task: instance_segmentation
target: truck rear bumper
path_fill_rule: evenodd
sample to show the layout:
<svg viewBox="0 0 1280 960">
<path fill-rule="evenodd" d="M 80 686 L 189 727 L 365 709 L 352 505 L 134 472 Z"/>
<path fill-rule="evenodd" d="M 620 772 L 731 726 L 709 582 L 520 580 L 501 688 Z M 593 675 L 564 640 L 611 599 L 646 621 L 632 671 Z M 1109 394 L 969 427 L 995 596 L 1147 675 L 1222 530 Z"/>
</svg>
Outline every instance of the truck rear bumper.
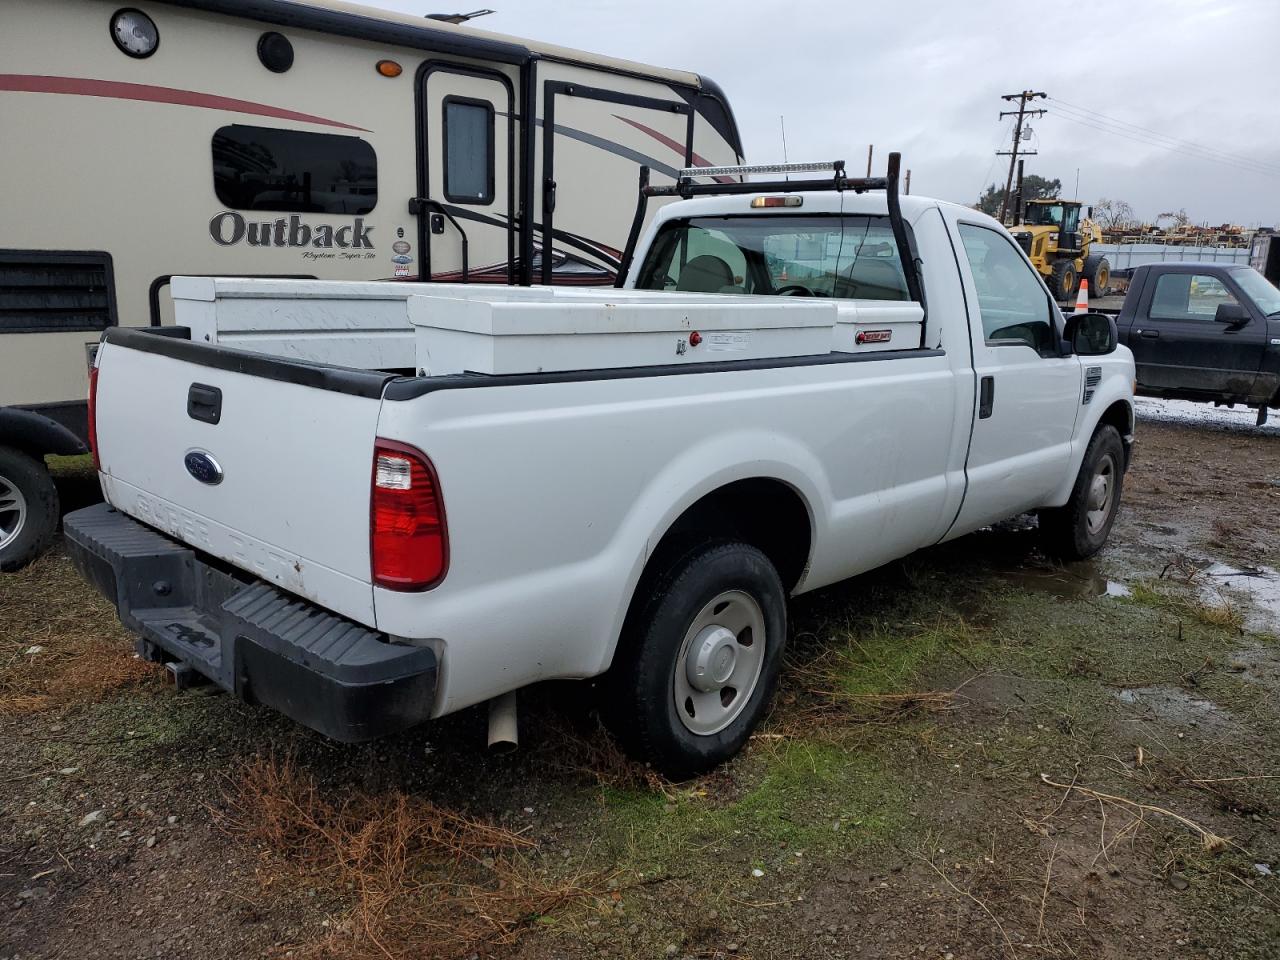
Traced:
<svg viewBox="0 0 1280 960">
<path fill-rule="evenodd" d="M 340 742 L 361 742 L 408 728 L 431 716 L 439 667 L 433 649 L 389 641 L 387 637 L 258 580 L 208 564 L 194 550 L 101 503 L 66 515 L 64 522 L 68 550 L 77 568 L 115 606 L 124 625 L 138 636 L 139 653 L 150 660 L 182 662 L 224 689 L 249 702 L 264 704 Z"/>
</svg>

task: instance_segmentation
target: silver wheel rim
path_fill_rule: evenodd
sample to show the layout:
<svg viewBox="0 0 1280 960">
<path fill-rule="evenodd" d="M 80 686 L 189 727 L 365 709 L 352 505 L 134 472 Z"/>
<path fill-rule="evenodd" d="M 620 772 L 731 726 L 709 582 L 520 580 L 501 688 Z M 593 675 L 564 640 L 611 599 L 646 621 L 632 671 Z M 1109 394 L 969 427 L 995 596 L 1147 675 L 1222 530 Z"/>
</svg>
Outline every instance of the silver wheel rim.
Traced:
<svg viewBox="0 0 1280 960">
<path fill-rule="evenodd" d="M 1098 463 L 1091 478 L 1088 492 L 1086 522 L 1090 535 L 1096 535 L 1106 527 L 1114 499 L 1116 474 L 1114 459 L 1109 455 L 1105 455 Z"/>
<path fill-rule="evenodd" d="M 751 699 L 760 678 L 767 642 L 763 613 L 754 599 L 744 591 L 731 590 L 719 594 L 704 606 L 688 627 L 676 660 L 673 679 L 674 705 L 682 723 L 691 733 L 702 736 L 715 734 L 730 725 L 741 713 Z"/>
<path fill-rule="evenodd" d="M 26 500 L 20 489 L 5 476 L 0 475 L 0 551 L 11 545 L 22 532 L 27 518 L 27 505 Z"/>
</svg>

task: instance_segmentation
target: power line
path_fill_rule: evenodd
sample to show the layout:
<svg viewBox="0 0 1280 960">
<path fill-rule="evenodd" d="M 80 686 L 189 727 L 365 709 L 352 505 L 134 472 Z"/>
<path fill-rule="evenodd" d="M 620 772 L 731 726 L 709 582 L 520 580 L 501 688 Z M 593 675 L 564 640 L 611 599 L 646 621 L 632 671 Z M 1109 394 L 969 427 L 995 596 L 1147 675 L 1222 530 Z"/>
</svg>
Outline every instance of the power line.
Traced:
<svg viewBox="0 0 1280 960">
<path fill-rule="evenodd" d="M 1050 97 L 1061 108 L 1065 108 L 1078 115 L 1114 126 L 1128 128 L 1183 147 L 1266 166 L 1273 166 L 1280 170 L 1280 164 L 1274 164 L 1264 161 L 1258 161 L 1244 155 L 1234 153 L 1176 137 L 1172 137 L 1160 132 L 1134 123 L 1109 116 L 1092 109 Z"/>
<path fill-rule="evenodd" d="M 1219 155 L 1195 152 L 1165 143 L 1134 133 L 1096 123 L 1091 119 L 1086 119 L 1060 111 L 1057 115 L 1061 118 L 1097 131 L 1112 134 L 1134 142 L 1191 158 L 1232 167 L 1246 172 L 1273 177 L 1280 177 L 1280 169 L 1270 167 L 1255 161 L 1234 158 L 1229 155 Z"/>
<path fill-rule="evenodd" d="M 1007 211 L 1014 170 L 1017 162 L 1024 118 L 1029 115 L 1043 116 L 1046 111 L 1039 109 L 1028 110 L 1027 104 L 1037 99 L 1043 99 L 1047 97 L 1046 93 L 1025 90 L 1020 93 L 1001 95 L 1003 100 L 1011 102 L 1016 100 L 1018 104 L 1012 142 L 1012 149 L 1008 152 L 1010 163 L 1005 189 L 1001 204 L 1000 221 L 1004 223 Z M 1004 111 L 999 114 L 1001 119 L 1007 116 L 1014 115 L 1014 111 Z M 1036 151 L 1026 151 L 1024 155 L 1033 155 Z M 1006 155 L 1003 151 L 996 155 Z"/>
<path fill-rule="evenodd" d="M 1191 157 L 1232 166 L 1251 172 L 1280 176 L 1280 166 L 1262 161 L 1166 136 L 1137 126 L 1097 115 L 1054 101 L 1057 105 L 1058 116 L 1102 132 L 1110 133 L 1135 142 Z"/>
<path fill-rule="evenodd" d="M 998 154 L 997 150 L 999 146 L 1006 138 L 1010 123 L 1006 122 L 1002 128 L 991 148 L 993 154 L 992 159 L 979 187 L 977 192 L 980 198 L 989 183 L 992 171 L 998 161 Z"/>
<path fill-rule="evenodd" d="M 1243 168 L 1273 174 L 1280 174 L 1280 166 L 1240 155 L 1212 149 L 1164 137 L 1159 137 L 1123 127 L 1092 116 L 1058 108 L 1059 116 L 1079 122 L 1105 132 L 1109 132 L 1145 144 L 1174 152 L 1239 166 Z"/>
</svg>

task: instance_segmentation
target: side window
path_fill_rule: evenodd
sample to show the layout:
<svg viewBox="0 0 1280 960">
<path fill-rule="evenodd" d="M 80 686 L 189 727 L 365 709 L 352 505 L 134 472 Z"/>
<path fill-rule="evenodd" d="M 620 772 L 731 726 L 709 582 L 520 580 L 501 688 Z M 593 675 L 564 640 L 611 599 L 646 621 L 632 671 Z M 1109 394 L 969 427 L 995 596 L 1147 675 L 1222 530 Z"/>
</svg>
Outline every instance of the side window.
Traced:
<svg viewBox="0 0 1280 960">
<path fill-rule="evenodd" d="M 494 198 L 495 161 L 494 146 L 494 108 L 488 101 L 447 96 L 443 103 L 444 190 L 446 199 L 452 202 L 468 204 L 491 204 Z"/>
<path fill-rule="evenodd" d="M 259 127 L 236 124 L 219 128 L 212 137 L 212 158 L 215 192 L 220 202 L 230 209 L 341 214 L 367 214 L 377 203 L 377 161 L 373 146 L 358 137 Z"/>
<path fill-rule="evenodd" d="M 977 290 L 980 315 L 986 341 L 990 343 L 1025 344 L 1045 356 L 1055 356 L 1052 314 L 1053 306 L 1035 273 L 1012 242 L 999 232 L 988 228 L 961 223 L 959 231 Z"/>
<path fill-rule="evenodd" d="M 1150 318 L 1173 320 L 1214 320 L 1218 306 L 1225 303 L 1234 304 L 1238 302 L 1221 280 L 1212 276 L 1188 274 L 1166 274 L 1157 278 L 1149 312 Z"/>
</svg>

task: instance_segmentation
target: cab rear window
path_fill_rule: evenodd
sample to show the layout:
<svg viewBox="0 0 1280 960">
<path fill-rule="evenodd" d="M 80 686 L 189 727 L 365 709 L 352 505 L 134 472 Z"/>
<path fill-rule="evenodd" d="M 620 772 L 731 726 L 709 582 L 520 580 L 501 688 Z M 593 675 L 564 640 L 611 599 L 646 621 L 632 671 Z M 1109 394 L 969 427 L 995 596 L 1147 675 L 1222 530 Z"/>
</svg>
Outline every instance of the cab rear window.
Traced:
<svg viewBox="0 0 1280 960">
<path fill-rule="evenodd" d="M 687 292 L 826 297 L 849 299 L 904 301 L 909 299 L 901 258 L 887 217 L 854 215 L 705 217 L 671 221 L 661 228 L 637 277 L 640 289 L 673 289 Z"/>
</svg>

